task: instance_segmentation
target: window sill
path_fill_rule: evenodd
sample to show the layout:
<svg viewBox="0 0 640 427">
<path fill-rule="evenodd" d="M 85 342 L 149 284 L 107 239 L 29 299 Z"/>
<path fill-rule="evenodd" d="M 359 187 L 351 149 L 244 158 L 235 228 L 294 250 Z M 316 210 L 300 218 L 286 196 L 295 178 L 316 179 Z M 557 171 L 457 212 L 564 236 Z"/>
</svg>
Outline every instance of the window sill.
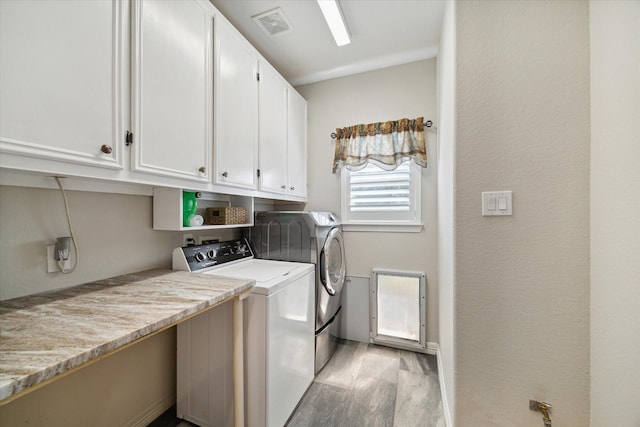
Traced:
<svg viewBox="0 0 640 427">
<path fill-rule="evenodd" d="M 421 232 L 423 228 L 423 224 L 400 224 L 378 223 L 342 223 L 342 230 L 346 232 L 386 232 L 409 233 L 416 233 Z"/>
</svg>

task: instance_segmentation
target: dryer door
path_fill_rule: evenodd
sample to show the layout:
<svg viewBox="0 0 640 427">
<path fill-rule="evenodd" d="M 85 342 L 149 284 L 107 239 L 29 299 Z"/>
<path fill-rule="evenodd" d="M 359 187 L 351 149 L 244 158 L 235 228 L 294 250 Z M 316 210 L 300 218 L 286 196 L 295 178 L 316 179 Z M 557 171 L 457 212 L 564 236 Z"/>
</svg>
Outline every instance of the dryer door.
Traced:
<svg viewBox="0 0 640 427">
<path fill-rule="evenodd" d="M 330 295 L 335 295 L 341 291 L 344 283 L 346 273 L 344 245 L 342 233 L 339 228 L 333 228 L 329 233 L 324 243 L 320 257 L 320 279 L 323 286 Z"/>
</svg>

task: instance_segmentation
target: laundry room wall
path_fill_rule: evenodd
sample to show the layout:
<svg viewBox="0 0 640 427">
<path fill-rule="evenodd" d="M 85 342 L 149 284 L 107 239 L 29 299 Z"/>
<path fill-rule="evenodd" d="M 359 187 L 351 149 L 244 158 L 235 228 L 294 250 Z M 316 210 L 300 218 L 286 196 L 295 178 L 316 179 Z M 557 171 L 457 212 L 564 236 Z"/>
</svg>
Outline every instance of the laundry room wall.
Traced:
<svg viewBox="0 0 640 427">
<path fill-rule="evenodd" d="M 80 253 L 80 262 L 73 274 L 46 273 L 46 246 L 55 243 L 57 237 L 69 235 L 63 198 L 59 190 L 53 189 L 18 187 L 1 185 L 0 190 L 0 236 L 0 300 L 63 288 L 123 274 L 155 268 L 171 268 L 171 251 L 182 244 L 182 232 L 156 231 L 152 228 L 152 197 L 148 196 L 82 191 L 66 191 L 72 222 Z M 236 230 L 218 230 L 214 233 L 206 232 L 222 239 L 233 238 L 240 233 Z M 68 178 L 62 185 L 69 185 L 80 181 Z"/>
<path fill-rule="evenodd" d="M 462 1 L 456 3 L 456 59 L 454 189 L 454 282 L 455 410 L 456 426 L 486 427 L 543 426 L 542 414 L 529 410 L 529 399 L 551 402 L 553 426 L 589 426 L 589 309 L 590 305 L 589 234 L 590 97 L 589 92 L 589 2 L 572 1 L 495 1 Z M 512 190 L 514 215 L 506 217 L 482 217 L 481 210 L 482 191 Z"/>
<path fill-rule="evenodd" d="M 46 245 L 55 243 L 57 237 L 69 235 L 63 199 L 59 190 L 0 186 L 0 230 L 2 234 L 0 266 L 0 300 L 72 286 L 121 274 L 152 268 L 170 268 L 171 250 L 182 242 L 178 233 L 153 232 L 151 225 L 152 217 L 152 197 L 72 191 L 67 191 L 70 214 L 80 252 L 80 261 L 76 270 L 72 274 L 46 273 Z"/>
<path fill-rule="evenodd" d="M 628 1 L 604 2 L 592 0 L 589 4 L 590 11 L 591 69 L 591 344 L 591 426 L 640 426 L 640 410 L 637 391 L 640 387 L 640 336 L 637 329 L 640 324 L 640 311 L 637 306 L 640 299 L 640 208 L 640 104 L 640 32 L 637 27 L 640 20 L 640 1 Z"/>
<path fill-rule="evenodd" d="M 46 273 L 46 245 L 55 243 L 56 237 L 69 235 L 63 199 L 59 190 L 1 185 L 0 191 L 0 299 L 4 300 L 40 292 L 56 290 L 118 275 L 154 268 L 171 268 L 171 251 L 182 243 L 182 233 L 152 230 L 152 197 L 147 196 L 78 191 L 66 191 L 73 225 L 80 250 L 80 264 L 72 274 Z M 136 344 L 0 407 L 0 425 L 95 425 L 96 419 L 103 425 L 144 425 L 145 420 L 149 422 L 175 402 L 175 362 L 176 334 L 174 327 Z M 223 230 L 214 234 L 221 239 L 239 236 L 239 230 Z"/>
<path fill-rule="evenodd" d="M 340 175 L 332 173 L 334 142 L 329 135 L 337 128 L 351 125 L 423 116 L 427 120 L 436 120 L 436 59 L 431 59 L 351 76 L 300 86 L 296 88 L 308 101 L 308 210 L 328 210 L 341 214 Z M 437 264 L 436 127 L 425 130 L 429 160 L 429 167 L 422 170 L 421 190 L 423 230 L 417 233 L 377 232 L 345 232 L 347 275 L 369 278 L 374 267 L 424 271 L 427 277 L 427 341 L 438 342 L 438 318 L 437 307 L 438 295 Z M 360 304 L 368 304 L 368 292 L 361 286 Z"/>
</svg>

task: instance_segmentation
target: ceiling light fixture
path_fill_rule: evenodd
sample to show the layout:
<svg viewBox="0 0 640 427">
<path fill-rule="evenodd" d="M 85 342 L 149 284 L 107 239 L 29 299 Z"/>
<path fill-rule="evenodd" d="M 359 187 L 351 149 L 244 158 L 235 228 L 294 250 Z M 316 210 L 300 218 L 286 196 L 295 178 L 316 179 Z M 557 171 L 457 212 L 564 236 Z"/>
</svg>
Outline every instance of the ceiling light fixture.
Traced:
<svg viewBox="0 0 640 427">
<path fill-rule="evenodd" d="M 345 20 L 337 0 L 316 0 L 336 42 L 337 46 L 343 46 L 349 44 L 351 41 L 349 32 L 347 28 Z"/>
</svg>

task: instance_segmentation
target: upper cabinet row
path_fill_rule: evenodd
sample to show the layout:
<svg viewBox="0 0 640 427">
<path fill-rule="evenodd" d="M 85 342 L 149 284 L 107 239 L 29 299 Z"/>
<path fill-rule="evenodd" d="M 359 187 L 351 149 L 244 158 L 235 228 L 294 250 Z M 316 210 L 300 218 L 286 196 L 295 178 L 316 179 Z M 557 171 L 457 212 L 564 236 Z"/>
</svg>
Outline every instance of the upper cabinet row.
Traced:
<svg viewBox="0 0 640 427">
<path fill-rule="evenodd" d="M 285 81 L 211 4 L 204 0 L 185 0 L 178 2 L 162 0 L 96 0 L 89 2 L 42 1 L 0 2 L 0 164 L 3 168 L 161 185 L 301 201 L 306 200 L 306 101 Z"/>
</svg>

